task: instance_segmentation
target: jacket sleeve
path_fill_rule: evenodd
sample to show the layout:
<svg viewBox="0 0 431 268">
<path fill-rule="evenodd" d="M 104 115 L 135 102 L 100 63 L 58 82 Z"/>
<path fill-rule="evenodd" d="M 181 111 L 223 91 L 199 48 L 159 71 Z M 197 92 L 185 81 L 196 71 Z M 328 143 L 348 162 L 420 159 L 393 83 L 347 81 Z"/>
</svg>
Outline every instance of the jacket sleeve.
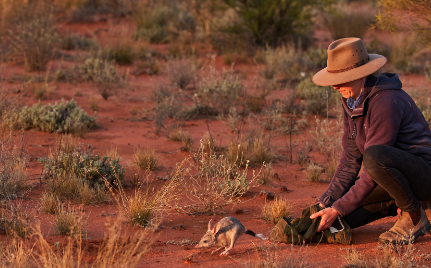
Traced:
<svg viewBox="0 0 431 268">
<path fill-rule="evenodd" d="M 396 96 L 391 94 L 383 97 L 372 99 L 369 104 L 370 109 L 368 109 L 367 115 L 369 119 L 369 128 L 367 132 L 364 150 L 373 145 L 379 145 L 394 146 L 400 127 L 403 115 L 402 103 L 397 102 Z M 344 216 L 350 213 L 359 206 L 377 185 L 371 177 L 365 170 L 347 192 L 340 198 L 335 201 L 332 206 L 342 215 Z"/>
<path fill-rule="evenodd" d="M 327 189 L 323 194 L 318 200 L 318 202 L 323 204 L 328 207 L 331 206 L 347 192 L 355 183 L 356 179 L 361 167 L 362 161 L 362 154 L 357 147 L 355 139 L 352 139 L 349 127 L 349 122 L 350 118 L 344 110 L 343 126 L 343 130 L 342 145 L 343 149 L 339 164 L 330 184 Z"/>
</svg>

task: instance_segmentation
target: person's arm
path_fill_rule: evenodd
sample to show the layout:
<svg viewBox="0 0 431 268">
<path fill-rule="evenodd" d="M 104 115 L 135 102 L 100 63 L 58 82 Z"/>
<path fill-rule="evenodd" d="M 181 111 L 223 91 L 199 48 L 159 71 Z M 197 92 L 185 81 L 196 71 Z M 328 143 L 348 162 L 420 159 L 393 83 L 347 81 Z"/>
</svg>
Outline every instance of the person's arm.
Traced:
<svg viewBox="0 0 431 268">
<path fill-rule="evenodd" d="M 354 131 L 348 127 L 351 119 L 344 110 L 342 143 L 343 151 L 337 169 L 327 189 L 318 200 L 318 202 L 326 207 L 330 207 L 333 203 L 344 195 L 354 184 L 360 170 L 362 162 L 362 154 L 357 147 L 355 139 L 351 137 L 352 131 Z"/>
</svg>

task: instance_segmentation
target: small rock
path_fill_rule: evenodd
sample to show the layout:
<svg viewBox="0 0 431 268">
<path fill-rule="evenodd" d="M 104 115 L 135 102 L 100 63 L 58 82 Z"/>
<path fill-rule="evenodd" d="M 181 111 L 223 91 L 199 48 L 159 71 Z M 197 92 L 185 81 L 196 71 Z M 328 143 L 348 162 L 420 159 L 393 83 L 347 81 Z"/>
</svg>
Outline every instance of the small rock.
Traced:
<svg viewBox="0 0 431 268">
<path fill-rule="evenodd" d="M 278 179 L 276 180 L 281 181 L 280 177 L 279 177 L 278 173 L 274 173 L 273 178 L 274 179 Z"/>
<path fill-rule="evenodd" d="M 280 187 L 280 190 L 284 192 L 291 192 L 293 191 L 287 188 L 287 187 L 283 185 L 283 186 Z"/>
<path fill-rule="evenodd" d="M 273 200 L 275 197 L 274 193 L 270 192 L 271 191 L 262 190 L 259 195 L 259 196 L 264 198 L 268 200 Z"/>
<path fill-rule="evenodd" d="M 244 210 L 242 209 L 237 209 L 235 212 L 235 214 L 244 214 Z"/>
<path fill-rule="evenodd" d="M 173 227 L 172 228 L 172 229 L 179 230 L 186 230 L 186 229 L 182 224 L 178 224 Z"/>
</svg>

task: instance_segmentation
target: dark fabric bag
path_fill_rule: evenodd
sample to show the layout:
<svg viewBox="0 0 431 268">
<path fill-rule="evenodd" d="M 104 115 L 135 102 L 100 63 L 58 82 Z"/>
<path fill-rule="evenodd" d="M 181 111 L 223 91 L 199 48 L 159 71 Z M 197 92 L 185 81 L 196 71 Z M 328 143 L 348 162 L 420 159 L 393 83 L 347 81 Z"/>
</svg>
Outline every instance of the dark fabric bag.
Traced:
<svg viewBox="0 0 431 268">
<path fill-rule="evenodd" d="M 312 205 L 302 211 L 302 215 L 301 218 L 292 219 L 290 218 L 281 218 L 271 232 L 270 237 L 271 241 L 277 242 L 299 244 L 306 242 L 314 242 L 318 243 L 320 242 L 344 244 L 350 244 L 352 236 L 350 227 L 342 217 L 340 217 L 331 225 L 339 232 L 331 232 L 329 228 L 321 232 L 316 232 L 320 223 L 320 216 L 316 219 L 310 219 L 310 215 L 314 214 L 322 209 L 319 205 Z"/>
</svg>

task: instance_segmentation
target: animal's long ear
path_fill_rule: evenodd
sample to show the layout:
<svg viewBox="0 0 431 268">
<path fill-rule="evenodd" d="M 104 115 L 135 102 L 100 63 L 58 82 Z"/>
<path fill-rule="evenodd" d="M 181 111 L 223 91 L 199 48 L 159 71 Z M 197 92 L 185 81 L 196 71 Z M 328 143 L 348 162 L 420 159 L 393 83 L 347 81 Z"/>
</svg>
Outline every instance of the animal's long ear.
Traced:
<svg viewBox="0 0 431 268">
<path fill-rule="evenodd" d="M 211 227 L 212 223 L 212 219 L 211 218 L 208 224 L 208 231 L 211 231 L 212 229 L 212 225 Z"/>
<path fill-rule="evenodd" d="M 214 237 L 216 233 L 216 226 L 214 226 L 212 234 L 213 234 Z"/>
</svg>

